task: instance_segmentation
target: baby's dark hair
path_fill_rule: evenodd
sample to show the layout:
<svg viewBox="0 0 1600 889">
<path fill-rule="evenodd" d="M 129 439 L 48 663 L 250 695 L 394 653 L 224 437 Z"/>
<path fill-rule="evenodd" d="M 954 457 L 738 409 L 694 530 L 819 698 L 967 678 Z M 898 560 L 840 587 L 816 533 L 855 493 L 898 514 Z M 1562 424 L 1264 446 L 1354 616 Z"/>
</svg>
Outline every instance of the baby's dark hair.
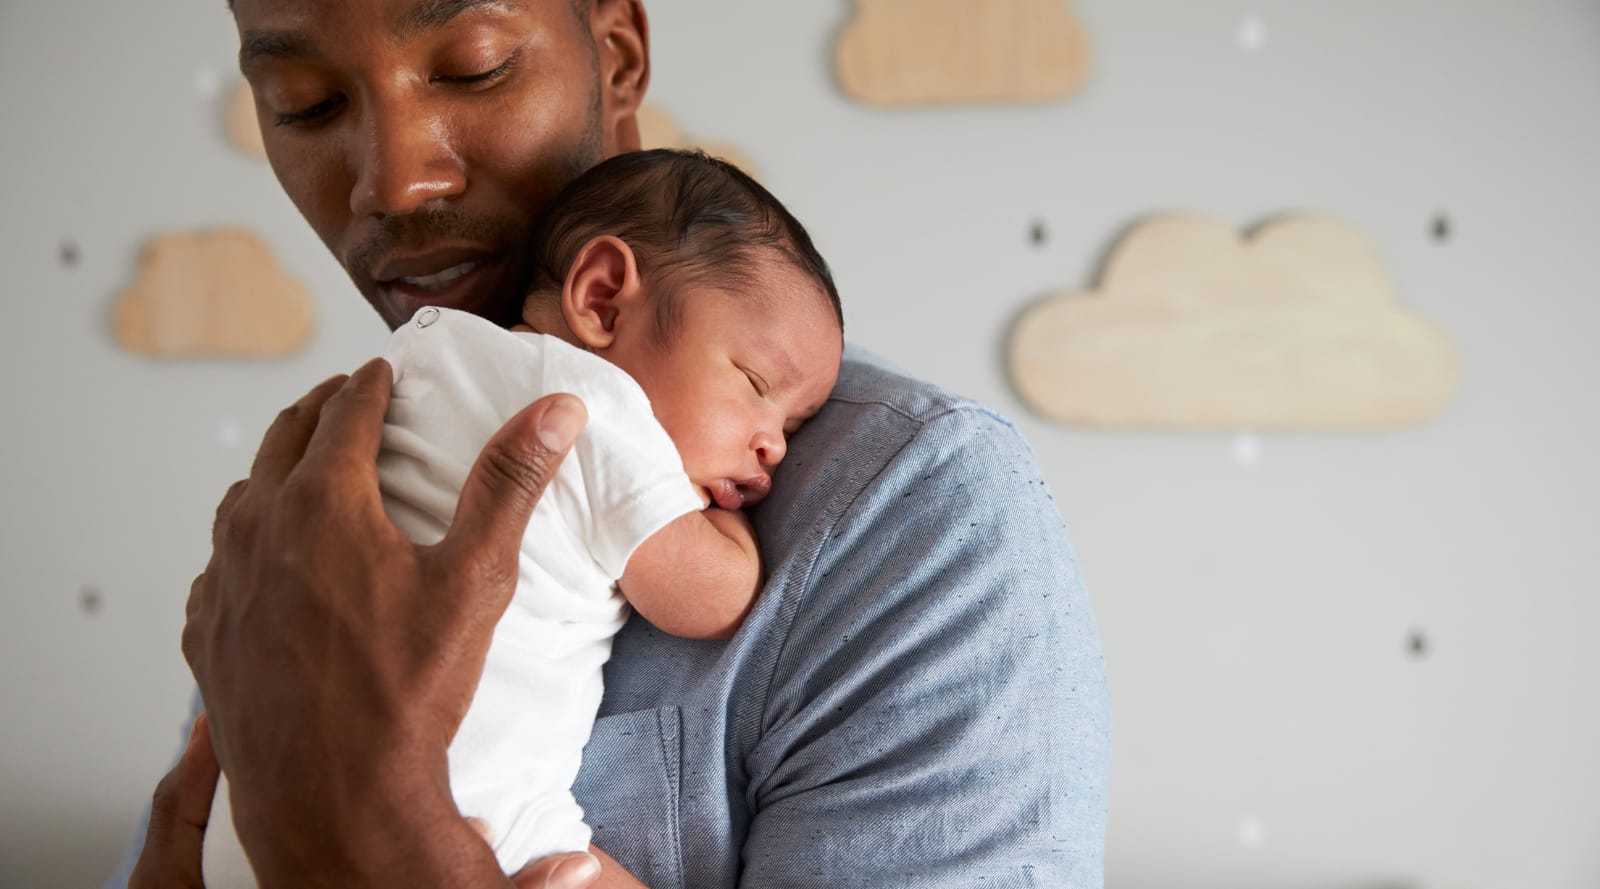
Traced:
<svg viewBox="0 0 1600 889">
<path fill-rule="evenodd" d="M 662 342 L 668 339 L 680 320 L 682 285 L 716 281 L 751 286 L 757 266 L 775 252 L 808 275 L 826 294 L 842 328 L 843 320 L 840 299 L 828 267 L 803 227 L 775 196 L 734 165 L 697 151 L 658 149 L 623 154 L 599 163 L 566 187 L 556 198 L 538 226 L 532 247 L 537 265 L 533 293 L 559 291 L 581 248 L 594 238 L 611 234 L 629 245 L 657 304 L 655 333 Z"/>
</svg>

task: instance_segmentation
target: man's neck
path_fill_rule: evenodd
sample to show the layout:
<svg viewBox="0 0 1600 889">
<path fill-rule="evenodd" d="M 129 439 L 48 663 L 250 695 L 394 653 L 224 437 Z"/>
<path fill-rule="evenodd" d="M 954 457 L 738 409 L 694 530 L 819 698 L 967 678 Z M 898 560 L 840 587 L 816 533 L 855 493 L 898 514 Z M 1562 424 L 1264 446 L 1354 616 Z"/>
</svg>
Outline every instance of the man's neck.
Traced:
<svg viewBox="0 0 1600 889">
<path fill-rule="evenodd" d="M 524 304 L 522 316 L 523 323 L 512 329 L 517 330 L 526 330 L 552 336 L 579 348 L 587 348 L 571 330 L 561 310 L 558 297 L 530 296 Z"/>
</svg>

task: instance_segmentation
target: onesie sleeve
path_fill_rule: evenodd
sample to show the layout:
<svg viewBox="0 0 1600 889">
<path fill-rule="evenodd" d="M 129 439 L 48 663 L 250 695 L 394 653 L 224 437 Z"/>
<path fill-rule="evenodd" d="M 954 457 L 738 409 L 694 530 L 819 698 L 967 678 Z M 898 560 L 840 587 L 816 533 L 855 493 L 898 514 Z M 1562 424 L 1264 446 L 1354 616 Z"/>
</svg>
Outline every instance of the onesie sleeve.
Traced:
<svg viewBox="0 0 1600 889">
<path fill-rule="evenodd" d="M 684 469 L 678 450 L 654 415 L 644 390 L 622 370 L 594 356 L 572 349 L 551 350 L 545 373 L 549 392 L 570 392 L 584 399 L 590 422 L 573 449 L 582 473 L 589 527 L 583 530 L 596 563 L 609 578 L 620 578 L 636 547 L 673 520 L 703 507 Z"/>
</svg>

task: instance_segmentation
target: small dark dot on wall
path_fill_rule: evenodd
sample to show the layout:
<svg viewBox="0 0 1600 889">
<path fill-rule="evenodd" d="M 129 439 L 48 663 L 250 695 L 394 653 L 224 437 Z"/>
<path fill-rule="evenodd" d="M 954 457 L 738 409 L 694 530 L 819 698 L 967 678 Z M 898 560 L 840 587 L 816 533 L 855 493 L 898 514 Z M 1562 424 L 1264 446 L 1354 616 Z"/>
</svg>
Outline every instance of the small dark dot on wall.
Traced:
<svg viewBox="0 0 1600 889">
<path fill-rule="evenodd" d="M 69 241 L 63 243 L 60 248 L 59 256 L 62 266 L 69 269 L 77 267 L 80 257 L 78 246 L 74 243 Z"/>
<path fill-rule="evenodd" d="M 1443 243 L 1450 239 L 1452 232 L 1452 224 L 1450 218 L 1443 213 L 1439 213 L 1434 217 L 1432 225 L 1432 235 L 1435 241 Z"/>
<path fill-rule="evenodd" d="M 1029 239 L 1032 244 L 1037 247 L 1043 246 L 1048 239 L 1048 230 L 1042 220 L 1035 220 L 1031 225 L 1029 231 Z"/>
<path fill-rule="evenodd" d="M 85 614 L 92 615 L 99 613 L 104 608 L 104 599 L 100 591 L 94 587 L 85 587 L 80 594 L 80 608 Z"/>
<path fill-rule="evenodd" d="M 1420 659 L 1426 656 L 1429 650 L 1429 640 L 1422 630 L 1414 630 L 1408 635 L 1407 646 L 1408 653 L 1414 658 Z"/>
</svg>

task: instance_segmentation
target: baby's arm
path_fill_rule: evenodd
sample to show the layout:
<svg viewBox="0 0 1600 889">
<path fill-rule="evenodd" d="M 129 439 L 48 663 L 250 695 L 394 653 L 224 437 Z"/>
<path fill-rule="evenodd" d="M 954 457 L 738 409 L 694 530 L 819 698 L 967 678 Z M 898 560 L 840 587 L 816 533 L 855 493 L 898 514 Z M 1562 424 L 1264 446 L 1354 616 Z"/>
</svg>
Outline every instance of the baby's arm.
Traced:
<svg viewBox="0 0 1600 889">
<path fill-rule="evenodd" d="M 633 553 L 618 584 L 630 604 L 657 628 L 676 636 L 700 639 L 728 639 L 734 634 L 752 605 L 761 586 L 762 576 L 759 552 L 749 520 L 743 513 L 714 507 L 679 517 L 645 540 Z"/>
</svg>

